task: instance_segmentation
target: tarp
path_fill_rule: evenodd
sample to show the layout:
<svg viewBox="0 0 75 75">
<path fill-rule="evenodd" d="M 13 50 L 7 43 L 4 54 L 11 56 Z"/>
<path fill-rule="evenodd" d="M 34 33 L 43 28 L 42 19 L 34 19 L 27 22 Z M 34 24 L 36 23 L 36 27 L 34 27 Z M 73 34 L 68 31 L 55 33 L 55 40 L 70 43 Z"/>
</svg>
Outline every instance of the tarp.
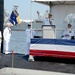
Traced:
<svg viewBox="0 0 75 75">
<path fill-rule="evenodd" d="M 56 32 L 55 33 L 57 34 L 55 36 L 56 36 L 56 38 L 61 38 L 63 32 L 63 30 L 60 30 L 61 28 L 65 30 L 67 28 L 67 24 L 69 23 L 67 21 L 65 21 L 67 16 L 71 14 L 73 14 L 73 15 L 75 14 L 75 0 L 31 0 L 35 2 L 37 2 L 42 4 L 45 4 L 45 5 L 52 5 L 52 6 L 50 10 L 51 10 L 51 13 L 53 14 L 53 17 L 57 29 L 59 29 L 59 30 L 56 30 Z M 70 22 L 72 24 L 72 29 L 74 29 L 75 30 L 75 17 L 73 19 L 72 18 Z M 51 3 L 50 2 L 51 2 Z M 49 3 L 50 3 L 50 4 Z"/>
<path fill-rule="evenodd" d="M 31 0 L 34 1 L 75 1 L 75 0 Z"/>
<path fill-rule="evenodd" d="M 75 0 L 32 0 L 32 1 L 40 3 L 47 5 L 51 4 L 49 5 L 53 4 L 52 5 L 65 4 L 71 4 L 69 5 L 74 4 L 75 4 Z"/>
</svg>

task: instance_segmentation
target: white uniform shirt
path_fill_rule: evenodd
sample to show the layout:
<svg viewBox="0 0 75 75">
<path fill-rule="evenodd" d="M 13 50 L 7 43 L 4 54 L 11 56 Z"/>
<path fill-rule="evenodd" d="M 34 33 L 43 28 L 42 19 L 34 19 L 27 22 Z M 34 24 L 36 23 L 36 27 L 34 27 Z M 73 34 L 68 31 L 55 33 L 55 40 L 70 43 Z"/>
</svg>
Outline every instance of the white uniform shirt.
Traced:
<svg viewBox="0 0 75 75">
<path fill-rule="evenodd" d="M 30 29 L 26 29 L 25 33 L 26 35 L 26 41 L 29 42 L 30 42 L 30 39 L 34 37 L 36 35 L 35 31 Z"/>
<path fill-rule="evenodd" d="M 63 34 L 64 37 L 61 39 L 71 39 L 71 36 L 74 36 L 74 29 L 73 31 L 70 27 L 70 29 L 66 29 Z M 70 36 L 64 36 L 68 34 Z"/>
<path fill-rule="evenodd" d="M 10 40 L 11 34 L 11 29 L 7 27 L 4 29 L 3 36 L 5 41 L 6 40 Z"/>
<path fill-rule="evenodd" d="M 55 25 L 54 20 L 50 18 L 46 18 L 44 17 L 38 16 L 39 20 L 43 21 L 45 25 Z M 52 23 L 50 23 L 51 20 Z"/>
</svg>

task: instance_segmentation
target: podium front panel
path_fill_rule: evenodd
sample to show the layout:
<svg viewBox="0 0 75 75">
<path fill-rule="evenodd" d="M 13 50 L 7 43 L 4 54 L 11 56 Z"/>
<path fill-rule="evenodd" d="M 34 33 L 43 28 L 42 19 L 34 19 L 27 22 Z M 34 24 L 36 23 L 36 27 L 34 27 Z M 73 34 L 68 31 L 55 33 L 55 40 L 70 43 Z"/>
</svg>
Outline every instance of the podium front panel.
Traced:
<svg viewBox="0 0 75 75">
<path fill-rule="evenodd" d="M 42 26 L 43 30 L 43 38 L 52 38 L 50 39 L 55 38 L 55 26 L 51 25 L 44 25 Z"/>
</svg>

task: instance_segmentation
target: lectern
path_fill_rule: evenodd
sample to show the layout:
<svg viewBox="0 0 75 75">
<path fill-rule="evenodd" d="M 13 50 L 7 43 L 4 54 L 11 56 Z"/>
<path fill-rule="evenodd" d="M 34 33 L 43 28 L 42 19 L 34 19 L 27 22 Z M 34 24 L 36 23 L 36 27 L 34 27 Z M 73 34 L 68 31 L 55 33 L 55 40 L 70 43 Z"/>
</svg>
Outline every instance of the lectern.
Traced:
<svg viewBox="0 0 75 75">
<path fill-rule="evenodd" d="M 43 38 L 51 38 L 51 39 L 55 38 L 56 34 L 55 36 L 55 25 L 42 25 L 43 33 Z"/>
</svg>

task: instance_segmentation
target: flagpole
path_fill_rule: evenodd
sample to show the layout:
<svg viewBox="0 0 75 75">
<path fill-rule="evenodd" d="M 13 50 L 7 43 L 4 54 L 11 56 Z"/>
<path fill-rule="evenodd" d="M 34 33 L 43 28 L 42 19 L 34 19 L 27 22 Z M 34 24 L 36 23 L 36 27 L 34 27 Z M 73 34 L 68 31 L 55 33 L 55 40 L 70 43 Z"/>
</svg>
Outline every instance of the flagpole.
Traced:
<svg viewBox="0 0 75 75">
<path fill-rule="evenodd" d="M 31 23 L 30 21 L 31 26 L 31 30 L 32 28 L 32 2 L 31 0 L 30 7 L 30 17 Z"/>
</svg>

